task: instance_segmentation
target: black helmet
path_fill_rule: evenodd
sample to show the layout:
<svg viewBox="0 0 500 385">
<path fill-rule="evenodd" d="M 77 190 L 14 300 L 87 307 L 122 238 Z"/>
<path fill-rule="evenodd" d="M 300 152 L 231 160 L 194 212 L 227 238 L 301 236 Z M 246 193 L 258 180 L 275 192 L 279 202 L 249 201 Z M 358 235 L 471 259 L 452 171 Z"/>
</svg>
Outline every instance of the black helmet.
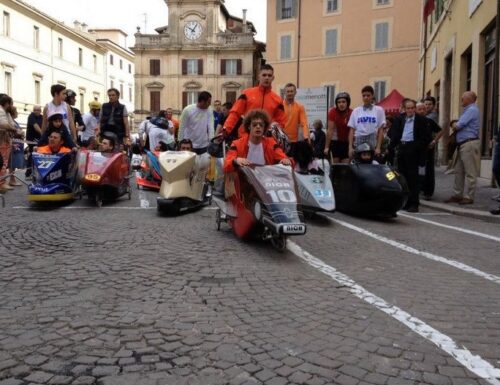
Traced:
<svg viewBox="0 0 500 385">
<path fill-rule="evenodd" d="M 66 91 L 66 95 L 65 100 L 67 103 L 69 102 L 71 98 L 76 97 L 76 93 L 72 90 L 71 89 L 67 89 Z"/>
<path fill-rule="evenodd" d="M 346 99 L 347 103 L 347 108 L 349 108 L 351 103 L 351 98 L 349 94 L 350 93 L 345 92 L 341 92 L 337 94 L 335 98 L 335 104 L 337 107 L 337 103 L 339 99 Z"/>
<path fill-rule="evenodd" d="M 207 151 L 210 155 L 216 158 L 223 158 L 223 142 L 221 138 L 215 137 L 210 140 L 207 150 Z"/>
<path fill-rule="evenodd" d="M 355 149 L 355 160 L 357 163 L 368 164 L 372 164 L 374 157 L 374 151 L 371 145 L 367 143 L 360 143 Z M 371 157 L 368 159 L 363 159 L 362 156 L 364 153 L 368 153 Z"/>
</svg>

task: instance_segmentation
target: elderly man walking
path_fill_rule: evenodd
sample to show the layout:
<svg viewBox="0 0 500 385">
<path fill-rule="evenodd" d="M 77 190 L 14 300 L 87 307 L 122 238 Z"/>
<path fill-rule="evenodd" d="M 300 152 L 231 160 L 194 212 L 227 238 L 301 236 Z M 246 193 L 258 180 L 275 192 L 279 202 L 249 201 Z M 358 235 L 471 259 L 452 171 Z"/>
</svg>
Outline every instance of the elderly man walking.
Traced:
<svg viewBox="0 0 500 385">
<path fill-rule="evenodd" d="M 476 185 L 476 180 L 480 170 L 480 142 L 479 138 L 480 118 L 479 110 L 476 104 L 477 95 L 471 91 L 465 91 L 461 98 L 464 109 L 458 121 L 452 125 L 452 129 L 456 132 L 457 152 L 458 150 L 457 159 L 454 167 L 455 173 L 455 181 L 453 191 L 454 195 L 445 201 L 446 203 L 473 204 Z"/>
</svg>

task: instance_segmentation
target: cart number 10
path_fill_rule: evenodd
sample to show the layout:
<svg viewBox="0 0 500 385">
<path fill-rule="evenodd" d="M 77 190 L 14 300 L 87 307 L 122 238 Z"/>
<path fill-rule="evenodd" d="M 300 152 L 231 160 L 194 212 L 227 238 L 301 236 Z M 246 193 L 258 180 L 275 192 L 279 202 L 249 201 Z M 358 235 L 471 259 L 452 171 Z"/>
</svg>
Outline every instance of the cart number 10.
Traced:
<svg viewBox="0 0 500 385">
<path fill-rule="evenodd" d="M 271 190 L 266 192 L 271 198 L 272 202 L 275 203 L 291 203 L 296 202 L 296 196 L 294 192 L 295 191 L 283 189 L 281 190 Z"/>
</svg>

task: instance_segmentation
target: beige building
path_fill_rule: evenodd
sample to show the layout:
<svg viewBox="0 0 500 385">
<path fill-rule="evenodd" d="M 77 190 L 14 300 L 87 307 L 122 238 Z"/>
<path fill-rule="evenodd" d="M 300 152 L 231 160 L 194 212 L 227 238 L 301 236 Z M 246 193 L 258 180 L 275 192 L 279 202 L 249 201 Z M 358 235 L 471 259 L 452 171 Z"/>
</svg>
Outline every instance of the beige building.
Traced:
<svg viewBox="0 0 500 385">
<path fill-rule="evenodd" d="M 488 177 L 491 175 L 491 159 L 492 151 L 491 142 L 494 132 L 494 126 L 498 127 L 498 96 L 494 94 L 494 79 L 498 80 L 498 64 L 495 59 L 495 51 L 498 32 L 496 27 L 497 1 L 487 0 L 435 0 L 432 12 L 426 17 L 425 32 L 422 37 L 422 53 L 420 59 L 420 73 L 419 90 L 421 95 L 427 94 L 437 97 L 439 104 L 440 125 L 448 131 L 450 120 L 458 118 L 462 110 L 460 97 L 464 91 L 471 90 L 477 93 L 479 107 L 482 112 L 480 137 L 482 142 L 481 153 L 482 151 L 481 174 Z M 447 137 L 440 145 L 440 152 L 443 156 Z"/>
<path fill-rule="evenodd" d="M 275 67 L 276 77 L 274 85 L 277 91 L 290 81 L 304 87 L 334 86 L 334 94 L 344 90 L 351 94 L 354 106 L 361 102 L 361 88 L 369 83 L 375 88 L 377 101 L 386 96 L 392 89 L 396 89 L 404 95 L 417 97 L 418 56 L 419 50 L 422 0 L 267 0 L 267 62 Z"/>
<path fill-rule="evenodd" d="M 141 119 L 152 113 L 170 107 L 179 112 L 184 106 L 196 102 L 199 92 L 206 90 L 212 94 L 213 100 L 219 99 L 223 102 L 235 100 L 242 90 L 255 84 L 256 69 L 260 65 L 264 44 L 254 40 L 255 29 L 252 23 L 246 21 L 245 16 L 238 18 L 230 15 L 224 5 L 224 0 L 165 0 L 168 7 L 168 26 L 157 28 L 158 34 L 148 35 L 137 32 L 135 45 L 132 49 L 136 55 L 135 68 L 136 72 L 135 79 L 136 94 L 135 103 L 137 117 Z"/>
</svg>

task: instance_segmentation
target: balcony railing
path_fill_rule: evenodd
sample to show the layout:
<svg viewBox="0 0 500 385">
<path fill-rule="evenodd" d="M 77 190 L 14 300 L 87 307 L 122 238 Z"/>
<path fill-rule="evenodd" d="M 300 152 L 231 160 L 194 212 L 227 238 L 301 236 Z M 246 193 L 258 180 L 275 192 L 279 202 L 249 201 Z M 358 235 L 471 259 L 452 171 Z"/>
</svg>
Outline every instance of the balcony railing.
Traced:
<svg viewBox="0 0 500 385">
<path fill-rule="evenodd" d="M 238 46 L 253 45 L 254 41 L 253 37 L 253 33 L 218 33 L 217 36 L 217 44 L 225 46 Z"/>
<path fill-rule="evenodd" d="M 146 34 L 135 34 L 135 48 L 147 48 L 162 47 L 166 46 L 170 43 L 170 39 L 169 35 L 153 34 L 148 35 Z"/>
</svg>

